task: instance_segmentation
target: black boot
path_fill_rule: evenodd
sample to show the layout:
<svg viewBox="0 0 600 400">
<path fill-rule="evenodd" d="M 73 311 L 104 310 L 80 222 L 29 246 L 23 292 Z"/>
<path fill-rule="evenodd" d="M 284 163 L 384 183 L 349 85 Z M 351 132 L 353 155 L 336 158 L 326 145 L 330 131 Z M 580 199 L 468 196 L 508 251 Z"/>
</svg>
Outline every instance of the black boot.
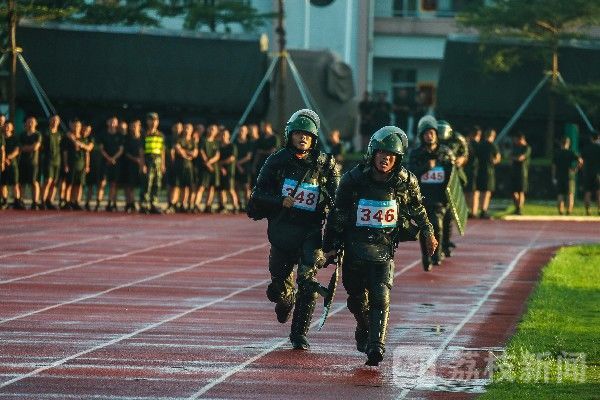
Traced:
<svg viewBox="0 0 600 400">
<path fill-rule="evenodd" d="M 350 297 L 349 296 L 347 304 L 349 310 L 353 315 L 357 323 L 355 331 L 356 348 L 359 352 L 366 353 L 369 337 L 369 307 L 366 298 Z"/>
<path fill-rule="evenodd" d="M 389 312 L 389 309 L 372 308 L 369 313 L 369 343 L 367 349 L 367 360 L 366 365 L 371 366 L 378 366 L 383 359 L 383 356 L 385 352 L 385 342 Z"/>
<path fill-rule="evenodd" d="M 288 321 L 295 302 L 295 294 L 293 290 L 288 293 L 281 293 L 286 289 L 279 289 L 278 285 L 271 283 L 268 287 L 266 292 L 267 296 L 270 301 L 276 303 L 275 307 L 275 311 L 277 318 L 278 322 L 283 323 Z"/>
<path fill-rule="evenodd" d="M 312 317 L 315 307 L 317 294 L 313 292 L 305 293 L 307 292 L 299 294 L 296 304 L 293 315 L 291 328 L 290 339 L 293 348 L 299 350 L 307 350 L 310 346 L 306 336 L 311 323 Z"/>
</svg>

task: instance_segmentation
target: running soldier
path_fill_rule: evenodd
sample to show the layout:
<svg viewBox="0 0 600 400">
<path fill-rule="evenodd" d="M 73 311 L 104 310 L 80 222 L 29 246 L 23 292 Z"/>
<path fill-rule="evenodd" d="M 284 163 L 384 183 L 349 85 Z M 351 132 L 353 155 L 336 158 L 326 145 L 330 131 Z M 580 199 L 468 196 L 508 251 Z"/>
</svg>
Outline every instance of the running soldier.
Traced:
<svg viewBox="0 0 600 400">
<path fill-rule="evenodd" d="M 49 120 L 48 130 L 43 134 L 42 141 L 42 173 L 44 180 L 44 184 L 42 192 L 42 207 L 48 210 L 55 210 L 58 208 L 51 202 L 56 190 L 56 186 L 59 180 L 61 167 L 61 142 L 64 135 L 60 128 L 60 117 L 54 114 Z"/>
<path fill-rule="evenodd" d="M 383 359 L 389 312 L 390 294 L 394 277 L 394 265 L 393 256 L 399 241 L 409 240 L 409 220 L 413 219 L 417 223 L 430 253 L 438 246 L 421 200 L 417 178 L 402 166 L 402 159 L 407 151 L 408 141 L 405 133 L 399 128 L 387 125 L 374 133 L 368 144 L 366 161 L 344 174 L 336 194 L 335 207 L 329 214 L 325 231 L 323 249 L 326 258 L 332 257 L 341 250 L 345 251 L 342 269 L 343 284 L 348 294 L 347 307 L 357 321 L 355 333 L 357 350 L 367 354 L 367 365 L 376 366 Z M 413 232 L 413 241 L 417 232 Z"/>
<path fill-rule="evenodd" d="M 438 120 L 438 128 L 440 144 L 449 148 L 453 153 L 455 157 L 454 166 L 463 187 L 466 186 L 468 179 L 463 169 L 469 157 L 469 153 L 468 144 L 464 136 L 452 129 L 451 125 L 446 120 Z M 449 207 L 444 215 L 443 226 L 443 233 L 441 243 L 441 249 L 446 257 L 451 257 L 452 249 L 457 247 L 451 240 L 452 230 L 452 212 Z"/>
<path fill-rule="evenodd" d="M 38 210 L 42 208 L 39 203 L 40 197 L 39 172 L 39 156 L 42 139 L 41 133 L 37 131 L 37 119 L 31 115 L 25 121 L 25 132 L 21 135 L 20 142 L 19 174 L 22 191 L 27 184 L 31 187 L 31 210 Z"/>
<path fill-rule="evenodd" d="M 4 170 L 1 177 L 2 181 L 0 182 L 4 208 L 8 207 L 8 187 L 12 185 L 13 193 L 13 202 L 12 207 L 16 210 L 24 210 L 25 206 L 21 198 L 21 193 L 19 181 L 19 167 L 18 158 L 20 154 L 20 147 L 18 138 L 14 135 L 14 126 L 12 122 L 6 121 L 3 128 L 5 147 Z"/>
<path fill-rule="evenodd" d="M 160 191 L 162 183 L 162 178 L 166 169 L 166 156 L 164 138 L 162 132 L 158 130 L 159 124 L 159 117 L 157 113 L 153 112 L 147 114 L 146 119 L 147 128 L 144 139 L 144 147 L 145 161 L 143 169 L 146 171 L 146 182 L 144 196 L 144 207 L 139 211 L 155 214 L 162 214 L 162 210 L 158 207 L 158 195 Z"/>
<path fill-rule="evenodd" d="M 271 244 L 269 259 L 269 270 L 272 278 L 267 290 L 267 296 L 270 301 L 276 303 L 275 308 L 277 320 L 285 324 L 294 308 L 291 327 L 290 340 L 294 349 L 306 350 L 310 347 L 306 336 L 310 325 L 318 294 L 319 283 L 314 279 L 318 269 L 315 265 L 315 250 L 321 249 L 322 239 L 321 226 L 326 214 L 326 210 L 330 207 L 339 181 L 339 167 L 333 158 L 319 151 L 318 136 L 320 120 L 315 111 L 303 109 L 294 113 L 286 124 L 283 148 L 268 157 L 261 169 L 248 206 L 249 216 L 256 218 L 251 211 L 253 202 L 268 215 L 268 237 Z M 297 264 L 298 290 L 294 290 L 294 268 Z"/>
<path fill-rule="evenodd" d="M 443 221 L 445 216 L 448 202 L 445 191 L 455 159 L 451 150 L 438 142 L 438 128 L 437 121 L 431 116 L 424 116 L 418 123 L 417 130 L 421 145 L 410 153 L 409 168 L 418 178 L 420 190 L 424 197 L 424 204 L 428 217 L 431 222 L 436 241 L 441 242 L 444 235 L 444 225 Z M 436 249 L 434 253 L 430 254 L 428 245 L 426 241 L 427 237 L 422 234 L 420 238 L 423 267 L 425 271 L 431 271 L 431 265 L 441 265 L 444 255 L 440 247 Z"/>
</svg>

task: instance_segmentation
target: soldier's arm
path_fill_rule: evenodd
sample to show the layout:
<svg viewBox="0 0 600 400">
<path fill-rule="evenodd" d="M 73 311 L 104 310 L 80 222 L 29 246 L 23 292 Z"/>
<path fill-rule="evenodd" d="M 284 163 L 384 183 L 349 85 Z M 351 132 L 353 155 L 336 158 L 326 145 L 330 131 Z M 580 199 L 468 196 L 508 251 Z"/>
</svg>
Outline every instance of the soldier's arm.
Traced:
<svg viewBox="0 0 600 400">
<path fill-rule="evenodd" d="M 122 145 L 120 145 L 118 150 L 117 152 L 113 157 L 114 160 L 118 160 L 123 154 L 124 152 L 124 146 Z"/>
<path fill-rule="evenodd" d="M 326 167 L 328 172 L 325 187 L 327 193 L 330 197 L 332 201 L 335 199 L 336 193 L 340 182 L 341 170 L 341 165 L 336 162 L 335 158 L 331 157 L 327 166 Z"/>
<path fill-rule="evenodd" d="M 415 222 L 421 231 L 425 236 L 429 236 L 433 235 L 433 228 L 429 220 L 425 209 L 422 203 L 422 198 L 417 179 L 412 173 L 409 176 L 408 195 L 407 211 L 409 215 Z"/>
<path fill-rule="evenodd" d="M 459 144 L 456 156 L 455 165 L 459 167 L 461 167 L 465 165 L 468 159 L 469 155 L 468 145 L 466 140 L 462 135 L 458 135 L 458 140 Z"/>
<path fill-rule="evenodd" d="M 334 208 L 330 212 L 328 216 L 323 239 L 323 251 L 326 253 L 332 250 L 337 250 L 343 247 L 343 233 L 349 218 L 352 211 L 352 182 L 348 173 L 342 177 L 336 192 Z"/>
<path fill-rule="evenodd" d="M 276 207 L 281 207 L 284 197 L 280 191 L 280 184 L 277 178 L 277 171 L 280 169 L 277 161 L 277 152 L 267 158 L 258 175 L 256 185 L 253 190 L 252 195 L 253 199 L 265 206 Z"/>
</svg>

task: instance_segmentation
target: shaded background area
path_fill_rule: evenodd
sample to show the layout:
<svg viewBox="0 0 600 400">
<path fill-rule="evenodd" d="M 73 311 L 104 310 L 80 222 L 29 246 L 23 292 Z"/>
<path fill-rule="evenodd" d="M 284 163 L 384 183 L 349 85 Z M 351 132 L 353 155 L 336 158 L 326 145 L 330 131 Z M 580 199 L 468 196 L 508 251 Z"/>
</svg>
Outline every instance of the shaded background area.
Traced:
<svg viewBox="0 0 600 400">
<path fill-rule="evenodd" d="M 464 133 L 473 123 L 501 130 L 523 102 L 544 76 L 544 71 L 550 68 L 545 63 L 545 59 L 539 56 L 538 49 L 532 48 L 527 57 L 509 73 L 491 72 L 484 72 L 480 44 L 477 39 L 460 36 L 450 36 L 446 43 L 443 65 L 441 69 L 436 116 L 453 121 Z M 573 41 L 570 47 L 560 47 L 559 62 L 559 70 L 568 85 L 578 85 L 600 81 L 600 45 Z M 530 139 L 530 143 L 540 143 L 534 149 L 535 156 L 543 151 L 543 144 L 547 121 L 549 84 L 540 91 L 511 132 L 523 131 Z M 586 128 L 576 109 L 560 96 L 557 105 L 557 138 L 563 134 L 565 124 L 573 122 L 579 125 L 581 132 L 585 132 Z M 486 45 L 487 50 L 497 49 L 501 45 Z M 598 115 L 593 124 L 598 127 Z"/>
</svg>

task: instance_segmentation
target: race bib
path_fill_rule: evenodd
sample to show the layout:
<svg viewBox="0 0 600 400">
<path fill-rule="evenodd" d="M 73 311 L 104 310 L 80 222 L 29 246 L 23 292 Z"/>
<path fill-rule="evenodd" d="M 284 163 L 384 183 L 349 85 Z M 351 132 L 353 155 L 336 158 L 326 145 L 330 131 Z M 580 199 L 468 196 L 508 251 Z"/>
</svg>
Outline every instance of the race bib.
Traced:
<svg viewBox="0 0 600 400">
<path fill-rule="evenodd" d="M 425 173 L 421 177 L 421 183 L 434 184 L 442 184 L 445 180 L 445 172 L 443 167 L 434 167 L 434 168 Z"/>
<path fill-rule="evenodd" d="M 397 204 L 396 200 L 388 200 L 384 201 L 361 199 L 359 199 L 356 218 L 356 226 L 359 227 L 382 228 L 392 228 L 397 226 L 398 217 L 397 214 Z"/>
<path fill-rule="evenodd" d="M 294 198 L 295 202 L 292 208 L 296 208 L 312 212 L 316 211 L 316 207 L 319 199 L 319 185 L 304 182 L 300 184 Z M 295 180 L 286 178 L 283 185 L 282 190 L 283 196 L 291 196 L 298 182 Z"/>
</svg>

